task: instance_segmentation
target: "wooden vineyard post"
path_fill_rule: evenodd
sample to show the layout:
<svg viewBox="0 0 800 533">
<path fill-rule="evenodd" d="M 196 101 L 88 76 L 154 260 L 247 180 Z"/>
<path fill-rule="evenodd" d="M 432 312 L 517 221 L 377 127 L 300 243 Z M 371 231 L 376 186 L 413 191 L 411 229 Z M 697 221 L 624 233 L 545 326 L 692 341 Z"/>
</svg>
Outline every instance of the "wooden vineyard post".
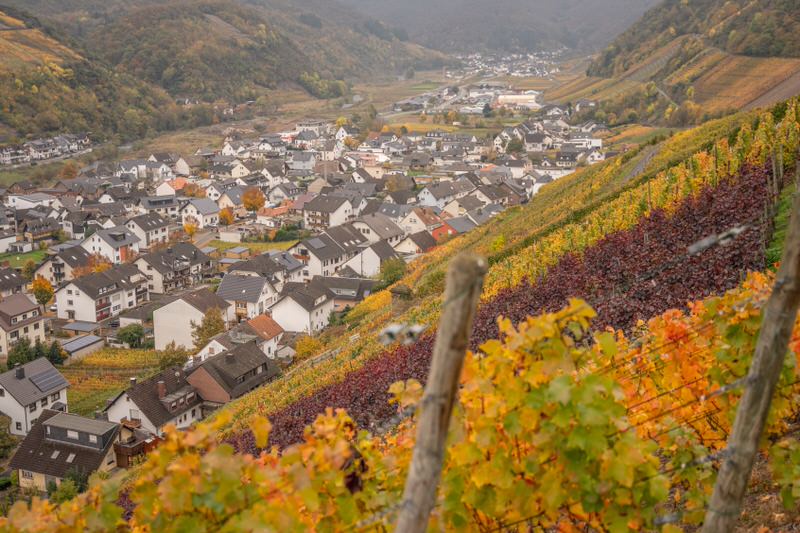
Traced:
<svg viewBox="0 0 800 533">
<path fill-rule="evenodd" d="M 457 393 L 459 378 L 468 344 L 473 319 L 487 269 L 486 259 L 473 255 L 461 254 L 450 263 L 447 275 L 443 309 L 433 351 L 431 367 L 421 403 L 421 412 L 417 427 L 416 442 L 402 500 L 396 531 L 400 533 L 417 533 L 426 531 L 429 515 L 436 501 L 436 496 L 443 460 L 450 419 Z"/>
<path fill-rule="evenodd" d="M 719 472 L 711 501 L 704 520 L 702 533 L 727 533 L 733 530 L 740 513 L 741 503 L 744 496 L 777 383 L 779 379 L 800 303 L 800 193 L 796 192 L 793 199 L 791 219 L 787 234 L 782 260 L 773 291 L 765 306 L 762 325 L 757 342 L 753 361 L 748 375 L 747 386 L 739 403 L 732 432 L 727 444 L 726 455 Z"/>
</svg>

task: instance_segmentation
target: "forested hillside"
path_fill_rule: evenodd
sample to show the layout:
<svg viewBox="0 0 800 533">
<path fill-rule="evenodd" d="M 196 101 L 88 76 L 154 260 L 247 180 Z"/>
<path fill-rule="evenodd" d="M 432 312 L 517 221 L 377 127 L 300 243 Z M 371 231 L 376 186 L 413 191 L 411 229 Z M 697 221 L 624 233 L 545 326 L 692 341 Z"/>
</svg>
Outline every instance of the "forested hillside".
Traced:
<svg viewBox="0 0 800 533">
<path fill-rule="evenodd" d="M 189 111 L 180 110 L 165 91 L 123 73 L 117 73 L 100 63 L 88 58 L 40 26 L 35 18 L 9 10 L 0 12 L 0 122 L 20 136 L 62 131 L 89 131 L 100 134 L 118 133 L 124 139 L 137 137 L 147 132 L 174 128 L 179 124 L 195 124 L 210 123 L 210 118 L 199 115 L 200 109 Z"/>
<path fill-rule="evenodd" d="M 721 49 L 728 53 L 762 57 L 800 57 L 800 4 L 793 0 L 666 0 L 646 13 L 639 21 L 622 34 L 593 62 L 588 71 L 589 75 L 606 76 L 620 75 L 661 47 L 684 35 L 695 37 L 707 45 Z"/>
<path fill-rule="evenodd" d="M 360 16 L 343 7 L 319 1 L 271 0 L 224 2 L 213 0 L 185 0 L 174 2 L 139 0 L 135 2 L 79 0 L 63 2 L 6 0 L 4 31 L 0 31 L 0 121 L 21 137 L 61 131 L 92 131 L 99 135 L 117 134 L 124 139 L 138 138 L 149 132 L 211 123 L 214 114 L 207 105 L 183 109 L 174 104 L 174 97 L 187 97 L 210 103 L 219 100 L 235 103 L 256 99 L 272 89 L 289 86 L 301 87 L 320 99 L 340 96 L 347 92 L 347 81 L 385 75 L 393 76 L 411 67 L 422 68 L 441 65 L 445 56 L 406 41 L 404 33 L 371 19 Z M 41 22 L 29 13 L 41 15 Z"/>
<path fill-rule="evenodd" d="M 220 98 L 237 101 L 256 98 L 264 90 L 287 84 L 300 84 L 303 74 L 324 80 L 365 79 L 371 75 L 401 73 L 410 66 L 421 68 L 441 65 L 445 57 L 408 42 L 404 33 L 332 2 L 285 0 L 239 0 L 231 3 L 214 0 L 185 0 L 166 2 L 151 0 L 97 2 L 92 0 L 74 0 L 63 4 L 38 0 L 32 1 L 6 0 L 22 9 L 29 9 L 70 34 L 94 56 L 126 73 L 159 86 L 175 96 L 199 98 L 208 101 Z M 341 91 L 336 85 L 317 87 L 305 82 L 305 87 L 322 97 L 338 96 Z"/>
</svg>

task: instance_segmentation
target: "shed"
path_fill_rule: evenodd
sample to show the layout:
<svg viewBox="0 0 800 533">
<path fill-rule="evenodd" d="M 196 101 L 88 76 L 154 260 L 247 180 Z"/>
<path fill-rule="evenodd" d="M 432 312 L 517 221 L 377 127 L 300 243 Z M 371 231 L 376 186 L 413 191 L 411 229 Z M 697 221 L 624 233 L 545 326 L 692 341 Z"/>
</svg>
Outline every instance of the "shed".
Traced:
<svg viewBox="0 0 800 533">
<path fill-rule="evenodd" d="M 68 358 L 65 362 L 66 365 L 79 361 L 84 357 L 104 347 L 105 343 L 104 339 L 96 335 L 90 334 L 76 337 L 63 344 L 62 347 L 68 354 Z"/>
</svg>

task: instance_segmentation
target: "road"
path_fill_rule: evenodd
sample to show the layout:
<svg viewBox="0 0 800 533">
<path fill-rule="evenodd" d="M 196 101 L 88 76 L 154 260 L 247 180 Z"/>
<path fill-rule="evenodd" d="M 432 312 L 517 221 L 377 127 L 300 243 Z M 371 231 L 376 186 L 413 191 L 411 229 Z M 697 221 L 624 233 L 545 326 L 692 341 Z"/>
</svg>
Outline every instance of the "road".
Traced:
<svg viewBox="0 0 800 533">
<path fill-rule="evenodd" d="M 18 168 L 24 168 L 36 166 L 42 164 L 46 164 L 59 161 L 76 158 L 92 152 L 94 148 L 89 148 L 82 151 L 66 154 L 56 157 L 32 162 L 13 165 L 0 165 L 0 171 L 17 169 Z"/>
</svg>

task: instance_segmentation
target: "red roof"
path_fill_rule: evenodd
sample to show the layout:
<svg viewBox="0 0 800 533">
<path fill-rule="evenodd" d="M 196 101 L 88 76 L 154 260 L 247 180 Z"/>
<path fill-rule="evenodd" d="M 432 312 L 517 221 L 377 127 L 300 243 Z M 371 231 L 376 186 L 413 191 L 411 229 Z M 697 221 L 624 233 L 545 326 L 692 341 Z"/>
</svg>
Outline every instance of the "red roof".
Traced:
<svg viewBox="0 0 800 533">
<path fill-rule="evenodd" d="M 250 326 L 265 340 L 269 340 L 279 335 L 284 332 L 283 328 L 273 319 L 269 315 L 261 314 L 250 320 L 246 323 Z"/>
</svg>

